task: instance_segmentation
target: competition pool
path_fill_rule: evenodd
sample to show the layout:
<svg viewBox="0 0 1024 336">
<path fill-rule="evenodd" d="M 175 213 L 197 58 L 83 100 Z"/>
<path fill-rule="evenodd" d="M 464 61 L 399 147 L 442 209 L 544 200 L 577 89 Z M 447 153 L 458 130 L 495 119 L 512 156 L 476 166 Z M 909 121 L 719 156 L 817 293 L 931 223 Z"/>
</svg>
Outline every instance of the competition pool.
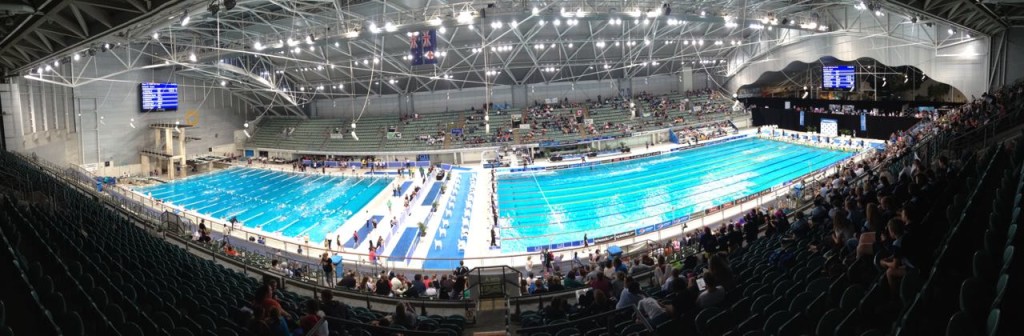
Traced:
<svg viewBox="0 0 1024 336">
<path fill-rule="evenodd" d="M 627 232 L 672 220 L 753 194 L 807 174 L 853 156 L 852 152 L 830 150 L 755 138 L 747 138 L 653 157 L 570 169 L 509 173 L 498 175 L 497 187 L 499 214 L 503 221 L 501 250 L 506 253 L 523 252 L 529 248 L 582 240 L 585 233 L 590 239 Z"/>
<path fill-rule="evenodd" d="M 234 216 L 247 228 L 254 228 L 271 233 L 278 233 L 286 237 L 302 237 L 308 235 L 311 242 L 319 242 L 336 230 L 388 186 L 393 180 L 385 177 L 369 177 L 361 178 L 314 175 L 236 167 L 208 174 L 139 189 L 142 193 L 198 213 L 226 221 Z"/>
</svg>

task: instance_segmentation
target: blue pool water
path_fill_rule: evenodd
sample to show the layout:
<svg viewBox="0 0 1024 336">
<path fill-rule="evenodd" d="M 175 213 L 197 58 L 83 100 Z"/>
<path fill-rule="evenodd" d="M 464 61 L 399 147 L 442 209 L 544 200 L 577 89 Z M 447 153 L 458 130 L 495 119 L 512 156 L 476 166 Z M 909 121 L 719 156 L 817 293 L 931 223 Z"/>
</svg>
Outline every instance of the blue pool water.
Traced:
<svg viewBox="0 0 1024 336">
<path fill-rule="evenodd" d="M 231 168 L 225 170 L 158 185 L 143 188 L 138 191 L 210 217 L 226 220 L 234 216 L 247 228 L 255 228 L 272 233 L 279 233 L 287 237 L 301 237 L 309 234 L 311 242 L 319 242 L 336 230 L 393 182 L 391 178 L 379 176 L 360 178 L 311 175 L 247 168 Z M 343 239 L 352 237 L 348 234 Z"/>
<path fill-rule="evenodd" d="M 504 174 L 498 177 L 498 204 L 501 217 L 509 219 L 508 227 L 503 230 L 502 252 L 522 252 L 531 247 L 581 240 L 585 234 L 593 238 L 625 232 L 675 219 L 741 198 L 825 167 L 852 156 L 851 152 L 835 151 L 754 138 L 740 140 L 642 159 L 571 169 Z"/>
</svg>

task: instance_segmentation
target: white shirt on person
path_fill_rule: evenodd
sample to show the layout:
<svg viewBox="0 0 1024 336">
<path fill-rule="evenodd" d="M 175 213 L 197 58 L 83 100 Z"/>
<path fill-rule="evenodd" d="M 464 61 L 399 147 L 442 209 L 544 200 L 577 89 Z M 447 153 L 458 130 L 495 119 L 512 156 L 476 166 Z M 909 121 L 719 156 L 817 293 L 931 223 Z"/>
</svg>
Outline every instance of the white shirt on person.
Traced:
<svg viewBox="0 0 1024 336">
<path fill-rule="evenodd" d="M 706 290 L 700 293 L 697 299 L 697 305 L 701 308 L 713 307 L 719 305 L 725 300 L 726 294 L 724 287 L 720 286 L 716 286 L 716 290 L 712 292 Z"/>
</svg>

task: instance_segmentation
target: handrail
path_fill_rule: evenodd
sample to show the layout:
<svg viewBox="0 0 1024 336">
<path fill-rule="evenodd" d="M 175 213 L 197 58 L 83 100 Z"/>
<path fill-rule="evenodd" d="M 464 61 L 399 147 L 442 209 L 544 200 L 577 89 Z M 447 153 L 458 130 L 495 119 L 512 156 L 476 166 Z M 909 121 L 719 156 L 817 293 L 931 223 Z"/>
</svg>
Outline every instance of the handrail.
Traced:
<svg viewBox="0 0 1024 336">
<path fill-rule="evenodd" d="M 534 303 L 537 303 L 537 309 L 540 310 L 544 308 L 545 298 L 549 299 L 557 297 L 561 297 L 574 298 L 577 291 L 589 289 L 591 287 L 583 286 L 584 287 L 572 288 L 568 288 L 563 290 L 552 292 L 546 292 L 538 294 L 533 294 L 516 297 L 509 297 L 508 299 L 510 307 L 515 305 L 515 311 L 513 316 L 519 316 L 522 310 L 521 306 Z M 641 282 L 654 279 L 654 270 L 652 270 L 632 275 L 635 281 Z"/>
<path fill-rule="evenodd" d="M 610 327 L 612 319 L 608 318 L 629 311 L 637 311 L 634 306 L 626 307 L 615 309 L 600 314 L 592 315 L 561 323 L 553 325 L 535 326 L 536 327 L 523 328 L 518 330 L 518 334 L 527 335 L 549 330 L 559 330 L 573 328 L 580 323 L 584 321 L 606 320 Z"/>
<path fill-rule="evenodd" d="M 401 329 L 368 324 L 329 316 L 323 319 L 329 321 L 329 325 L 334 326 L 339 326 L 346 330 L 353 329 L 363 329 L 373 335 L 394 335 L 417 336 L 447 336 L 448 334 L 444 332 L 425 331 Z"/>
</svg>

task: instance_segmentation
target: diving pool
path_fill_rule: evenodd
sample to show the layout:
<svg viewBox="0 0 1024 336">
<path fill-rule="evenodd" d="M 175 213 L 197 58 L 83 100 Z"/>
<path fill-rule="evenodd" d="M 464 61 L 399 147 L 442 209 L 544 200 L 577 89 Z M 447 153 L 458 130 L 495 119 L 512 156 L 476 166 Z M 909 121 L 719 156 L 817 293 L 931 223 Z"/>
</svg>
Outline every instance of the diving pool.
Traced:
<svg viewBox="0 0 1024 336">
<path fill-rule="evenodd" d="M 505 220 L 502 232 L 502 252 L 525 252 L 528 248 L 582 240 L 585 233 L 590 239 L 626 232 L 672 220 L 753 194 L 828 166 L 852 156 L 852 152 L 838 151 L 755 138 L 748 138 L 653 157 L 577 168 L 500 174 L 497 183 L 497 198 L 500 216 Z"/>
<path fill-rule="evenodd" d="M 233 167 L 225 170 L 166 183 L 137 189 L 139 192 L 201 214 L 226 221 L 234 216 L 247 228 L 254 228 L 270 233 L 278 233 L 286 237 L 302 237 L 308 235 L 311 242 L 321 242 L 327 235 L 331 234 L 391 184 L 392 178 L 378 176 L 366 177 L 343 177 L 294 173 L 249 168 Z"/>
</svg>

